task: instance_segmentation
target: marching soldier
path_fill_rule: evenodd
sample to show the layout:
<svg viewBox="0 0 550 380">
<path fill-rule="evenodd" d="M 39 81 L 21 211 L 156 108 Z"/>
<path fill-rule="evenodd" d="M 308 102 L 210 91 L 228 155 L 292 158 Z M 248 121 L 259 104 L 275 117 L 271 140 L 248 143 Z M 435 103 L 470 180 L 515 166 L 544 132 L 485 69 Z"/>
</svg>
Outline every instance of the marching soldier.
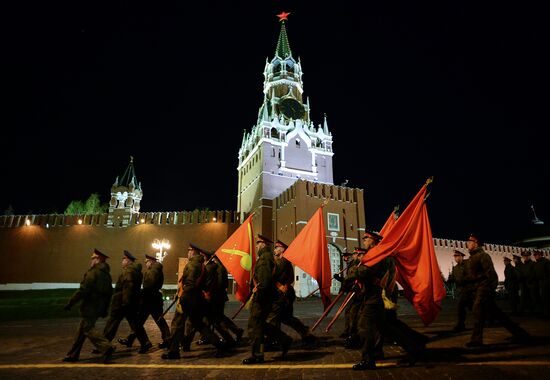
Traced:
<svg viewBox="0 0 550 380">
<path fill-rule="evenodd" d="M 344 286 L 346 280 L 349 276 L 348 274 L 354 260 L 352 256 L 356 258 L 356 252 L 349 252 L 345 251 L 342 255 L 342 257 L 345 267 L 345 273 L 346 274 L 342 275 L 338 273 L 333 276 L 334 279 L 342 283 L 340 292 L 347 292 L 351 289 L 346 289 Z M 351 304 L 346 307 L 344 318 L 345 322 L 344 331 L 340 334 L 340 338 L 346 338 L 351 335 L 350 320 L 350 314 L 349 316 Z"/>
<path fill-rule="evenodd" d="M 353 297 L 346 307 L 345 314 L 345 329 L 348 333 L 348 335 L 345 339 L 344 343 L 345 347 L 352 349 L 361 347 L 361 340 L 358 329 L 359 313 L 362 303 L 362 293 L 358 291 L 357 284 L 356 285 L 358 267 L 366 250 L 357 246 L 353 251 L 352 259 L 349 264 L 346 277 L 342 285 L 343 291 L 348 293 L 355 292 Z"/>
<path fill-rule="evenodd" d="M 355 292 L 360 293 L 362 302 L 360 308 L 358 326 L 359 333 L 363 341 L 362 350 L 361 361 L 353 366 L 353 370 L 360 370 L 375 369 L 376 351 L 376 343 L 382 334 L 384 319 L 384 303 L 382 297 L 382 293 L 381 280 L 384 275 L 386 270 L 382 261 L 373 266 L 359 265 L 354 273 L 352 273 L 353 279 L 358 280 L 360 289 Z M 365 250 L 368 255 L 368 250 L 375 246 L 383 237 L 371 231 L 366 231 L 363 241 L 365 244 Z"/>
<path fill-rule="evenodd" d="M 534 315 L 536 304 L 534 290 L 536 281 L 533 269 L 534 262 L 531 259 L 531 253 L 528 249 L 521 253 L 522 259 L 522 264 L 516 268 L 518 268 L 520 284 L 520 309 L 521 313 L 529 312 Z"/>
<path fill-rule="evenodd" d="M 124 250 L 122 262 L 122 272 L 117 281 L 111 303 L 111 309 L 109 318 L 104 329 L 104 335 L 110 342 L 114 338 L 121 322 L 125 318 L 128 322 L 132 330 L 135 334 L 141 345 L 139 352 L 141 354 L 146 353 L 152 346 L 142 324 L 139 320 L 138 315 L 140 296 L 140 292 L 143 276 L 141 271 L 142 267 L 141 264 L 135 262 L 136 258 L 129 251 Z"/>
<path fill-rule="evenodd" d="M 454 254 L 453 256 L 456 264 L 453 268 L 448 280 L 449 283 L 454 283 L 456 287 L 457 299 L 457 322 L 451 331 L 456 332 L 460 332 L 465 330 L 466 309 L 471 308 L 472 304 L 471 288 L 468 283 L 467 277 L 467 269 L 466 269 L 468 260 L 464 258 L 465 254 L 458 250 L 454 250 Z"/>
<path fill-rule="evenodd" d="M 228 274 L 227 270 L 218 257 L 214 256 L 213 260 L 217 265 L 217 271 L 219 287 L 219 296 L 220 294 L 219 302 L 217 306 L 219 308 L 218 313 L 221 317 L 221 319 L 219 322 L 224 328 L 230 331 L 235 335 L 235 340 L 237 344 L 240 341 L 245 330 L 236 325 L 233 320 L 226 316 L 224 312 L 225 304 L 229 299 L 227 295 L 227 291 L 229 284 L 228 278 Z"/>
<path fill-rule="evenodd" d="M 530 336 L 527 332 L 514 322 L 504 313 L 498 307 L 495 302 L 495 292 L 498 282 L 498 277 L 495 271 L 490 255 L 483 250 L 483 243 L 476 234 L 471 234 L 466 243 L 470 254 L 468 269 L 468 275 L 473 284 L 473 308 L 472 312 L 474 319 L 474 326 L 471 339 L 466 345 L 466 347 L 478 347 L 483 346 L 483 331 L 485 322 L 488 314 L 492 315 L 499 322 L 513 335 L 513 341 L 520 342 L 525 342 L 529 340 Z"/>
<path fill-rule="evenodd" d="M 266 332 L 281 344 L 282 350 L 281 358 L 285 357 L 292 343 L 293 339 L 273 325 L 266 322 L 268 316 L 271 310 L 271 306 L 275 298 L 276 287 L 273 280 L 273 276 L 275 269 L 275 263 L 273 253 L 269 245 L 273 243 L 270 239 L 262 235 L 258 235 L 256 243 L 256 248 L 258 259 L 252 277 L 253 287 L 250 305 L 250 312 L 248 324 L 248 334 L 251 341 L 251 356 L 242 361 L 243 364 L 255 364 L 264 362 L 264 339 Z"/>
<path fill-rule="evenodd" d="M 73 295 L 63 309 L 68 310 L 77 303 L 81 301 L 80 311 L 81 317 L 81 321 L 77 331 L 73 345 L 63 360 L 65 362 L 74 362 L 78 361 L 81 349 L 86 338 L 89 339 L 99 352 L 103 354 L 105 363 L 109 361 L 114 351 L 114 347 L 110 343 L 95 327 L 95 323 L 99 317 L 103 318 L 107 316 L 112 293 L 112 283 L 109 266 L 106 262 L 107 256 L 95 248 L 91 258 L 90 267 L 85 274 L 79 288 Z"/>
<path fill-rule="evenodd" d="M 505 265 L 504 274 L 505 279 L 504 282 L 505 289 L 508 294 L 508 299 L 510 307 L 510 311 L 512 315 L 517 315 L 517 310 L 519 302 L 519 283 L 516 269 L 512 266 L 510 257 L 504 256 L 503 260 Z"/>
<path fill-rule="evenodd" d="M 146 270 L 143 277 L 143 288 L 141 292 L 141 298 L 138 315 L 140 324 L 143 326 L 150 314 L 160 330 L 162 339 L 162 343 L 159 344 L 159 348 L 167 348 L 170 337 L 170 329 L 163 315 L 163 300 L 161 290 L 164 282 L 163 267 L 156 257 L 145 254 L 145 258 Z M 126 338 L 120 338 L 118 342 L 129 347 L 131 347 L 137 335 L 133 332 Z"/>
<path fill-rule="evenodd" d="M 205 275 L 204 258 L 200 253 L 205 251 L 195 245 L 190 243 L 188 249 L 188 256 L 189 260 L 184 269 L 178 284 L 178 300 L 175 314 L 171 326 L 171 333 L 170 342 L 168 347 L 169 351 L 161 356 L 164 359 L 180 359 L 180 354 L 179 350 L 185 334 L 186 320 L 189 319 L 192 328 L 202 334 L 212 344 L 217 348 L 216 356 L 221 356 L 223 351 L 223 345 L 219 338 L 214 333 L 203 321 L 204 313 L 204 308 L 202 302 L 202 291 Z"/>
<path fill-rule="evenodd" d="M 538 283 L 538 288 L 540 291 L 540 299 L 541 305 L 540 309 L 544 318 L 550 318 L 550 260 L 542 256 L 542 252 L 540 250 L 536 250 L 533 255 L 535 260 L 534 269 L 535 278 Z"/>
<path fill-rule="evenodd" d="M 202 287 L 202 302 L 204 306 L 205 314 L 205 319 L 209 326 L 217 331 L 224 341 L 225 346 L 232 347 L 236 345 L 236 341 L 222 323 L 223 306 L 227 297 L 226 289 L 221 287 L 223 286 L 218 271 L 218 265 L 212 252 L 200 251 L 205 261 L 205 272 L 204 281 Z M 189 346 L 195 334 L 192 328 L 186 329 L 185 346 Z M 198 344 L 204 344 L 209 342 L 205 336 L 201 336 Z"/>
<path fill-rule="evenodd" d="M 268 318 L 268 322 L 280 329 L 281 323 L 289 326 L 295 330 L 300 336 L 304 344 L 311 344 L 315 341 L 315 337 L 301 321 L 293 315 L 293 305 L 296 298 L 295 291 L 293 286 L 294 280 L 294 269 L 292 263 L 286 259 L 283 255 L 288 246 L 283 242 L 279 240 L 275 243 L 274 255 L 275 259 L 275 271 L 273 275 L 277 290 L 275 300 Z"/>
</svg>

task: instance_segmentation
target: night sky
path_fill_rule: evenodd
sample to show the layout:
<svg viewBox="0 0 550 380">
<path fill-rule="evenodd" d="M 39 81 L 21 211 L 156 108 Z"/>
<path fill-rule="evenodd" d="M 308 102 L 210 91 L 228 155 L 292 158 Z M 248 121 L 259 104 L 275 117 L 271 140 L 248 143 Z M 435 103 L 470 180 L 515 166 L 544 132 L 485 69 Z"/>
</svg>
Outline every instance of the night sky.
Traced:
<svg viewBox="0 0 550 380">
<path fill-rule="evenodd" d="M 542 136 L 548 125 L 547 87 L 542 88 L 548 44 L 543 29 L 545 13 L 532 4 L 493 2 L 426 2 L 278 0 L 226 1 L 104 1 L 11 2 L 3 6 L 3 105 L 0 213 L 11 206 L 16 214 L 63 212 L 71 200 L 84 200 L 92 193 L 99 193 L 103 201 L 109 201 L 111 184 L 125 171 L 131 154 L 144 192 L 141 211 L 179 211 L 207 207 L 214 210 L 236 210 L 238 152 L 244 131 L 253 127 L 262 101 L 263 71 L 266 58 L 273 58 L 280 27 L 276 14 L 285 11 L 292 12 L 286 25 L 293 57 L 302 59 L 305 96 L 309 97 L 315 124 L 321 124 L 325 113 L 334 142 L 334 184 L 349 180 L 348 187 L 364 188 L 367 228 L 379 229 L 396 203 L 404 208 L 429 176 L 434 176 L 428 207 L 434 237 L 463 239 L 474 230 L 491 243 L 512 243 L 531 222 L 533 204 L 539 218 L 550 223 L 548 139 Z"/>
</svg>

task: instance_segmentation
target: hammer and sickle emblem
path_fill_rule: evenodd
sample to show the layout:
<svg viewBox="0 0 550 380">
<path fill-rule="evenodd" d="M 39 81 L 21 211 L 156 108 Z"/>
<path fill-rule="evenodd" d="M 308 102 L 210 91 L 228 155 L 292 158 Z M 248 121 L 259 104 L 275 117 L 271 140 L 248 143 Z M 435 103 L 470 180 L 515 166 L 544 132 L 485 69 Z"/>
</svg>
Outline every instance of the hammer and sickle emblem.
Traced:
<svg viewBox="0 0 550 380">
<path fill-rule="evenodd" d="M 252 263 L 250 255 L 246 252 L 240 250 L 234 249 L 221 249 L 221 251 L 230 255 L 236 255 L 241 256 L 240 263 L 241 267 L 246 270 L 250 271 L 252 267 Z"/>
</svg>

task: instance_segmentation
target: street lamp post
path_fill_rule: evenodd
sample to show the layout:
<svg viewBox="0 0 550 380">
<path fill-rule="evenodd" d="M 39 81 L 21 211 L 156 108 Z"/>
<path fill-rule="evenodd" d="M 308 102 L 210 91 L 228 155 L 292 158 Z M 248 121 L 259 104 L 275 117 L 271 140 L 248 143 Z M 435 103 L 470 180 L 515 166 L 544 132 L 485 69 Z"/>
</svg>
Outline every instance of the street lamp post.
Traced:
<svg viewBox="0 0 550 380">
<path fill-rule="evenodd" d="M 152 244 L 152 247 L 159 250 L 156 254 L 157 259 L 161 264 L 163 260 L 167 255 L 167 250 L 171 248 L 171 246 L 168 240 L 164 238 L 160 240 L 155 238 Z"/>
</svg>

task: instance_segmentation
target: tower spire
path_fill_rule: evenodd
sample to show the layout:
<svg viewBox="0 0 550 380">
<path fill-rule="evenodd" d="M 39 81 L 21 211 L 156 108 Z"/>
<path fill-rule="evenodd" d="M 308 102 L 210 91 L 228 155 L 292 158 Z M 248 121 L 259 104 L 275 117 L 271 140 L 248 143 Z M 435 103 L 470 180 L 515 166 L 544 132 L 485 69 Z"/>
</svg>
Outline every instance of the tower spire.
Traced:
<svg viewBox="0 0 550 380">
<path fill-rule="evenodd" d="M 290 12 L 281 12 L 278 16 L 281 23 L 281 28 L 277 44 L 276 51 L 276 55 L 283 59 L 292 55 L 291 52 L 289 43 L 286 31 L 285 22 Z"/>
</svg>

